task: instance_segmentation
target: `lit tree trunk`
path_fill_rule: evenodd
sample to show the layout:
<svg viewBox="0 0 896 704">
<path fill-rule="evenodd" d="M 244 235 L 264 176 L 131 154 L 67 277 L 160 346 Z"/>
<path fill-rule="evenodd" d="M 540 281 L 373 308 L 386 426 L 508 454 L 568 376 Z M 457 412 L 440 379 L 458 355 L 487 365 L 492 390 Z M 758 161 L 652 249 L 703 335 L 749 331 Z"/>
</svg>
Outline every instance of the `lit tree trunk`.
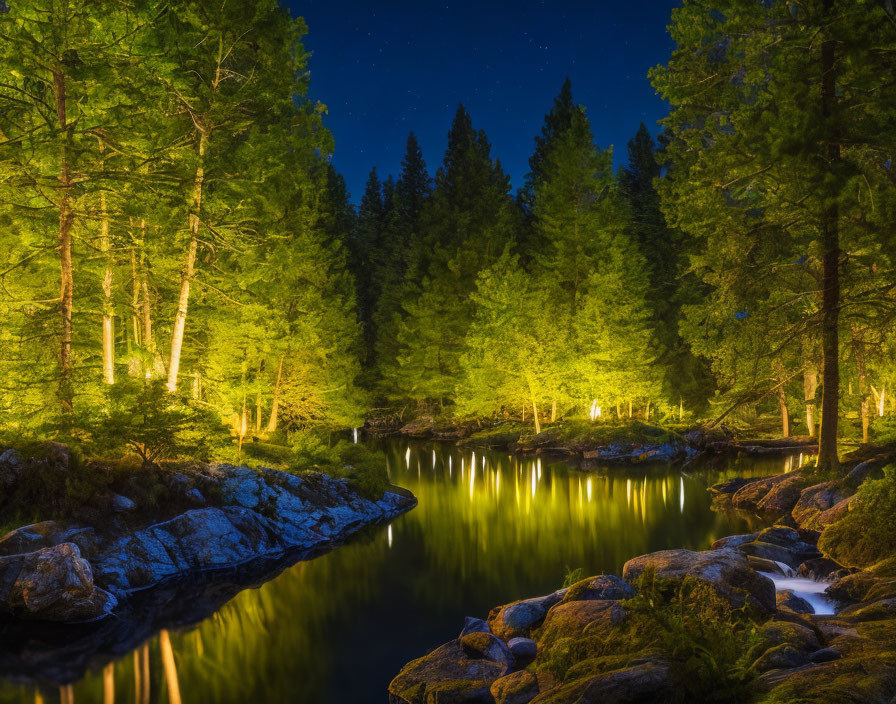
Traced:
<svg viewBox="0 0 896 704">
<path fill-rule="evenodd" d="M 520 421 L 524 424 L 525 423 L 526 411 L 526 406 L 524 402 L 522 409 L 522 421 Z"/>
<path fill-rule="evenodd" d="M 128 351 L 132 348 L 131 339 L 134 346 L 141 346 L 141 341 L 140 330 L 141 330 L 139 310 L 140 288 L 140 281 L 137 266 L 136 248 L 132 246 L 130 250 L 131 282 L 131 335 L 129 336 Z"/>
<path fill-rule="evenodd" d="M 143 676 L 142 681 L 142 704 L 150 704 L 151 696 L 150 657 L 149 642 L 143 644 L 142 649 Z"/>
<path fill-rule="evenodd" d="M 550 421 L 553 423 L 557 421 L 557 415 L 558 405 L 556 400 L 552 401 Z"/>
<path fill-rule="evenodd" d="M 141 280 L 142 334 L 142 343 L 145 348 L 151 352 L 154 352 L 154 346 L 152 330 L 151 308 L 151 304 L 148 279 L 148 274 L 146 269 L 145 258 L 141 255 Z"/>
<path fill-rule="evenodd" d="M 804 394 L 805 402 L 806 422 L 808 429 L 808 433 L 811 438 L 816 436 L 815 420 L 816 398 L 818 383 L 818 374 L 814 371 L 808 371 L 804 373 Z"/>
<path fill-rule="evenodd" d="M 167 386 L 170 392 L 176 391 L 181 358 L 191 282 L 194 275 L 196 257 L 198 246 L 198 237 L 204 177 L 203 159 L 207 142 L 207 134 L 201 133 L 198 150 L 199 162 L 194 181 L 191 211 L 189 218 L 190 240 L 186 258 L 181 274 L 181 287 L 172 334 Z"/>
<path fill-rule="evenodd" d="M 863 343 L 855 338 L 856 332 L 857 331 L 853 330 L 853 345 L 857 368 L 858 376 L 858 385 L 860 401 L 860 414 L 862 430 L 862 442 L 867 444 L 870 440 L 870 403 L 867 380 L 867 372 L 865 360 L 865 353 Z"/>
<path fill-rule="evenodd" d="M 790 438 L 790 423 L 789 412 L 787 404 L 786 395 L 783 386 L 780 386 L 778 390 L 779 403 L 782 423 L 782 437 L 786 438 Z"/>
<path fill-rule="evenodd" d="M 617 401 L 616 408 L 617 420 L 620 420 L 622 417 L 622 413 L 621 406 Z"/>
<path fill-rule="evenodd" d="M 73 394 L 72 375 L 73 369 L 72 346 L 73 333 L 72 326 L 73 296 L 72 233 L 75 217 L 71 201 L 70 144 L 73 132 L 67 123 L 66 92 L 66 79 L 60 68 L 53 71 L 54 81 L 54 90 L 58 124 L 63 133 L 59 158 L 59 229 L 60 291 L 60 374 L 58 382 L 58 397 L 64 413 L 72 412 L 73 408 Z"/>
<path fill-rule="evenodd" d="M 816 466 L 820 472 L 839 470 L 838 443 L 839 379 L 839 317 L 840 295 L 839 264 L 840 257 L 839 234 L 839 213 L 834 194 L 828 194 L 828 203 L 823 214 L 822 241 L 823 265 L 821 291 L 822 302 L 821 311 L 822 315 L 821 334 L 823 359 L 821 424 L 819 434 L 819 454 Z M 834 124 L 836 105 L 836 41 L 828 36 L 821 44 L 821 107 L 827 130 L 825 157 L 828 162 L 827 169 L 834 172 L 835 179 L 840 159 L 840 147 L 837 141 L 837 130 Z M 833 11 L 834 0 L 824 0 L 824 7 L 828 14 Z"/>
<path fill-rule="evenodd" d="M 530 394 L 533 413 L 534 423 L 536 434 L 541 433 L 541 427 L 535 390 L 532 378 L 530 375 L 527 379 Z"/>
<path fill-rule="evenodd" d="M 645 422 L 649 421 L 651 406 L 651 402 L 652 401 L 648 400 L 645 409 Z"/>
<path fill-rule="evenodd" d="M 177 671 L 172 648 L 168 631 L 163 629 L 159 635 L 159 641 L 163 666 L 168 692 L 168 700 L 169 704 L 181 704 L 181 699 Z"/>
<path fill-rule="evenodd" d="M 270 416 L 266 429 L 267 433 L 273 433 L 277 430 L 280 399 L 283 367 L 284 363 L 285 355 L 281 355 L 279 362 L 274 389 L 272 405 Z"/>
<path fill-rule="evenodd" d="M 100 193 L 101 208 L 101 230 L 100 247 L 105 259 L 105 267 L 103 283 L 102 353 L 103 381 L 107 384 L 114 384 L 114 367 L 115 363 L 114 338 L 114 309 L 112 297 L 113 277 L 113 272 L 109 231 L 109 223 L 105 191 Z"/>
<path fill-rule="evenodd" d="M 628 401 L 628 417 L 630 420 L 633 416 L 632 400 L 630 398 Z"/>
<path fill-rule="evenodd" d="M 142 677 L 140 655 L 140 650 L 134 650 L 132 655 L 133 661 L 134 683 L 134 704 L 142 704 L 141 694 L 142 690 L 142 685 L 141 681 Z"/>
<path fill-rule="evenodd" d="M 262 398 L 260 393 L 257 393 L 256 396 L 255 431 L 257 435 L 261 433 L 262 425 Z"/>
</svg>

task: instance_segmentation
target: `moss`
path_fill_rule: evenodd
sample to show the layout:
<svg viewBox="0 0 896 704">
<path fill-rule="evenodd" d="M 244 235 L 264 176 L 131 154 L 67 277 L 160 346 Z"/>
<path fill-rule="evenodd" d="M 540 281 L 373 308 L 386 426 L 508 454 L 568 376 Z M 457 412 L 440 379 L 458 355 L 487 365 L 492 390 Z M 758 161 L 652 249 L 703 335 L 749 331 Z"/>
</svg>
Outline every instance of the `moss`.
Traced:
<svg viewBox="0 0 896 704">
<path fill-rule="evenodd" d="M 863 483 L 849 510 L 840 520 L 825 528 L 819 541 L 819 549 L 830 558 L 843 565 L 853 567 L 867 567 L 896 554 L 896 523 L 892 518 L 896 511 L 896 467 L 890 465 L 884 469 L 884 478 L 875 480 L 868 480 Z"/>
</svg>

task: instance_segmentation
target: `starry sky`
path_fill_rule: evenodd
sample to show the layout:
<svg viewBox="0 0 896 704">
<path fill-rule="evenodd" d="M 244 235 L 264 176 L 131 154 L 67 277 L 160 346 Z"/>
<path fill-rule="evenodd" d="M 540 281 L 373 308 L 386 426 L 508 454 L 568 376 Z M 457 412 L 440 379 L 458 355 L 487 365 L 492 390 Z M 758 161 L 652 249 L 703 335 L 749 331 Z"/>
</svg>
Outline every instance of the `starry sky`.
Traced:
<svg viewBox="0 0 896 704">
<path fill-rule="evenodd" d="M 677 0 L 611 2 L 604 0 L 482 0 L 475 2 L 420 0 L 283 0 L 294 16 L 304 17 L 310 29 L 303 43 L 311 52 L 311 98 L 328 105 L 327 125 L 335 136 L 334 166 L 345 176 L 354 203 L 359 203 L 370 168 L 376 164 L 379 175 L 398 174 L 408 132 L 415 131 L 432 175 L 443 158 L 450 123 L 459 102 L 467 106 L 476 128 L 486 130 L 495 155 L 512 178 L 514 190 L 522 184 L 535 138 L 566 75 L 571 78 L 575 102 L 585 106 L 599 147 L 614 146 L 616 166 L 626 161 L 626 144 L 643 120 L 654 135 L 667 108 L 646 79 L 647 69 L 667 60 L 673 46 L 665 29 Z"/>
</svg>

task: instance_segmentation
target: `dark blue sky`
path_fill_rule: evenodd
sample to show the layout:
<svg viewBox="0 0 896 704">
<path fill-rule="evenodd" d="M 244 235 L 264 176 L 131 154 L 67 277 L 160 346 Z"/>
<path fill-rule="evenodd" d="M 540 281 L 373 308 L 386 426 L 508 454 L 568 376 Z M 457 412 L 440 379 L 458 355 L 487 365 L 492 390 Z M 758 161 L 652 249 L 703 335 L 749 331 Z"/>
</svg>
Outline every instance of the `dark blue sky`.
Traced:
<svg viewBox="0 0 896 704">
<path fill-rule="evenodd" d="M 666 108 L 646 79 L 647 68 L 667 60 L 672 46 L 665 29 L 677 0 L 610 2 L 603 0 L 482 0 L 478 2 L 383 0 L 285 0 L 295 16 L 303 16 L 310 27 L 304 43 L 311 52 L 311 97 L 328 105 L 327 125 L 335 135 L 336 147 L 333 163 L 346 179 L 354 202 L 359 202 L 369 169 L 375 164 L 381 176 L 399 171 L 408 131 L 417 133 L 431 174 L 441 162 L 451 121 L 459 101 L 469 108 L 475 127 L 485 130 L 515 189 L 522 184 L 535 138 L 565 76 L 571 76 L 575 101 L 586 107 L 599 146 L 614 145 L 616 165 L 626 162 L 625 146 L 642 120 L 655 135 Z"/>
</svg>

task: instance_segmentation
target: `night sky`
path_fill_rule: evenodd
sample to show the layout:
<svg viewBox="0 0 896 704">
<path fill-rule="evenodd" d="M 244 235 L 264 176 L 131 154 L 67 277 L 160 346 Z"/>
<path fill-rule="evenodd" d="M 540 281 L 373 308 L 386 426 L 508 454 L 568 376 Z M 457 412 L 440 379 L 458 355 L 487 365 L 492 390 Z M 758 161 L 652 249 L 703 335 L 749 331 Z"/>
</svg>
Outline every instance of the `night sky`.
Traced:
<svg viewBox="0 0 896 704">
<path fill-rule="evenodd" d="M 311 52 L 311 97 L 328 105 L 327 124 L 337 140 L 333 164 L 346 178 L 354 203 L 359 202 L 370 167 L 376 165 L 381 176 L 399 172 L 408 131 L 416 132 L 431 174 L 442 161 L 450 122 L 460 101 L 469 109 L 476 129 L 485 129 L 496 155 L 512 178 L 514 190 L 522 184 L 535 138 L 565 76 L 571 77 L 575 101 L 585 106 L 599 146 L 614 145 L 616 165 L 626 162 L 626 144 L 643 120 L 654 135 L 667 108 L 646 79 L 647 68 L 667 60 L 672 46 L 665 29 L 676 0 L 633 2 L 515 0 L 484 0 L 477 2 L 386 0 L 285 0 L 294 15 L 304 17 L 310 28 L 304 44 Z"/>
</svg>

